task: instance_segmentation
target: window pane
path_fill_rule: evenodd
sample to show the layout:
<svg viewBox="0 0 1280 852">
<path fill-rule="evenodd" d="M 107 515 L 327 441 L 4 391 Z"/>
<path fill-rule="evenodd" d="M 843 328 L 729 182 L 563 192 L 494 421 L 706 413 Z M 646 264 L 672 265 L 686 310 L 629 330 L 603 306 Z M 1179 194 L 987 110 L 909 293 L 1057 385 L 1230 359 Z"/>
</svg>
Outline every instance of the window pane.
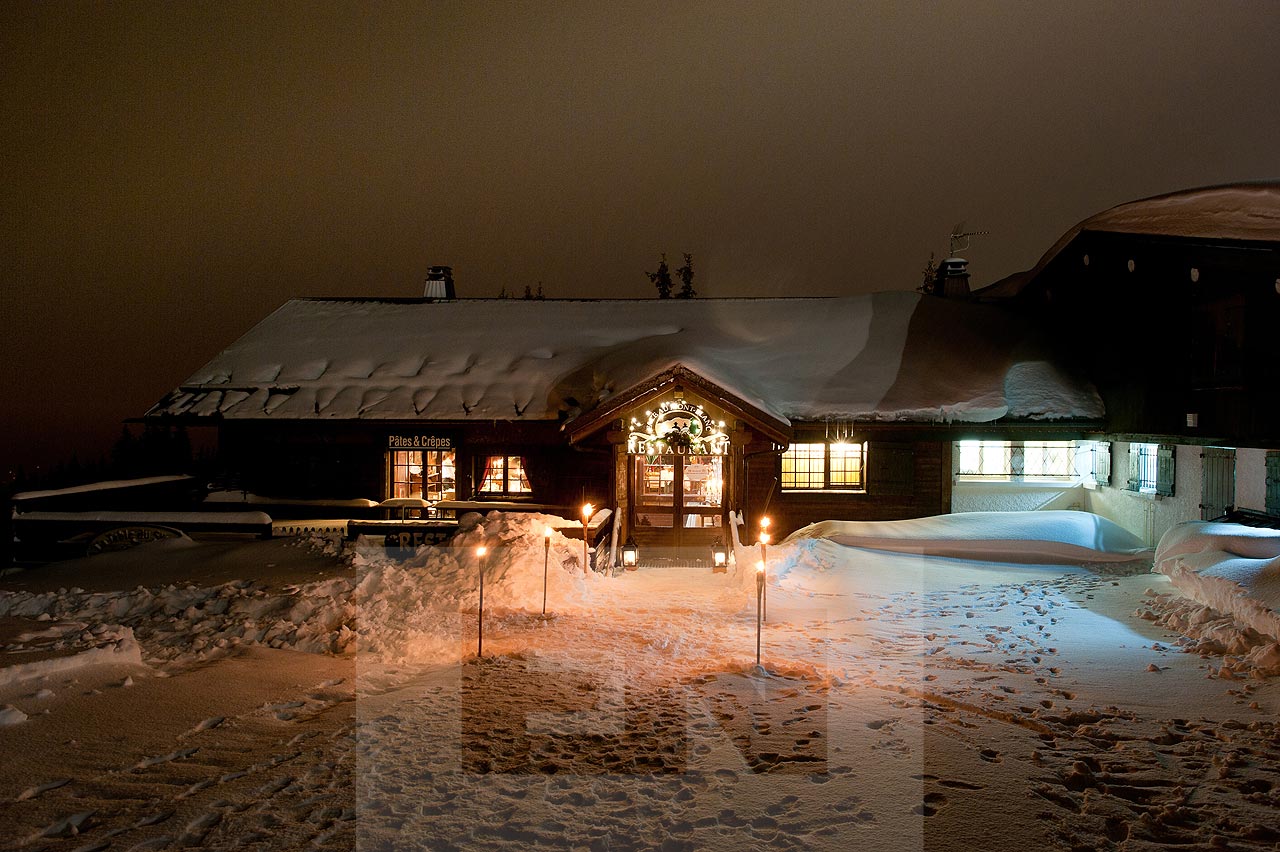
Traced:
<svg viewBox="0 0 1280 852">
<path fill-rule="evenodd" d="M 722 473 L 722 465 L 723 457 L 708 455 L 690 455 L 683 459 L 683 487 L 684 503 L 685 507 L 717 508 L 721 506 L 723 484 Z"/>
<path fill-rule="evenodd" d="M 394 451 L 392 457 L 391 496 L 397 498 L 422 497 L 422 451 Z"/>
<path fill-rule="evenodd" d="M 522 457 L 516 456 L 507 456 L 507 493 L 528 493 L 532 490 L 524 468 L 524 461 Z"/>
<path fill-rule="evenodd" d="M 488 456 L 478 491 L 485 493 L 502 493 L 504 484 L 504 456 Z"/>
<path fill-rule="evenodd" d="M 430 501 L 438 501 L 444 499 L 454 499 L 456 495 L 455 476 L 455 458 L 454 451 L 427 451 L 423 453 L 423 484 L 421 496 Z"/>
<path fill-rule="evenodd" d="M 792 444 L 782 455 L 782 475 L 781 488 L 786 489 L 820 489 L 825 487 L 825 465 L 826 445 L 821 443 Z"/>
<path fill-rule="evenodd" d="M 863 485 L 864 459 L 864 443 L 836 443 L 829 446 L 830 468 L 830 487 L 837 488 L 861 489 Z"/>
</svg>

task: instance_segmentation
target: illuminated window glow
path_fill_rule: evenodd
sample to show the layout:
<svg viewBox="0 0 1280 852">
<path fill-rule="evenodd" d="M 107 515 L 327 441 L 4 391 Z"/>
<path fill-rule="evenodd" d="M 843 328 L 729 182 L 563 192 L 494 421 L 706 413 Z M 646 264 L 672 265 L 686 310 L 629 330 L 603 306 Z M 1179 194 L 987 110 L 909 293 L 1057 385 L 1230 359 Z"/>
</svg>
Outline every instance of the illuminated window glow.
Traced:
<svg viewBox="0 0 1280 852">
<path fill-rule="evenodd" d="M 527 494 L 532 491 L 525 469 L 524 457 L 511 455 L 494 455 L 486 458 L 478 493 L 490 495 L 516 495 Z"/>
<path fill-rule="evenodd" d="M 409 451 L 394 451 L 390 453 L 390 468 L 391 496 L 395 498 L 419 498 L 432 502 L 455 498 L 455 453 L 451 450 L 431 450 L 425 451 L 413 450 Z"/>
<path fill-rule="evenodd" d="M 783 490 L 812 490 L 861 491 L 865 489 L 866 442 L 840 442 L 829 443 L 814 442 L 792 444 L 782 455 L 782 467 L 781 486 Z"/>
</svg>

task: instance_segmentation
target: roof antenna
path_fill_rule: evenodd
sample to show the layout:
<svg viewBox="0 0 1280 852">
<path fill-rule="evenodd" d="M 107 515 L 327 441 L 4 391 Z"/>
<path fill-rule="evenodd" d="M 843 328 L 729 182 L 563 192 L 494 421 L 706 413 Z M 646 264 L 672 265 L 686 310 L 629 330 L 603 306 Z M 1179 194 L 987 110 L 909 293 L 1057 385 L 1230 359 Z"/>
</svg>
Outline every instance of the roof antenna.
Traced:
<svg viewBox="0 0 1280 852">
<path fill-rule="evenodd" d="M 966 231 L 966 222 L 961 221 L 954 226 L 949 237 L 949 256 L 954 257 L 969 249 L 971 236 L 987 235 L 990 231 Z"/>
</svg>

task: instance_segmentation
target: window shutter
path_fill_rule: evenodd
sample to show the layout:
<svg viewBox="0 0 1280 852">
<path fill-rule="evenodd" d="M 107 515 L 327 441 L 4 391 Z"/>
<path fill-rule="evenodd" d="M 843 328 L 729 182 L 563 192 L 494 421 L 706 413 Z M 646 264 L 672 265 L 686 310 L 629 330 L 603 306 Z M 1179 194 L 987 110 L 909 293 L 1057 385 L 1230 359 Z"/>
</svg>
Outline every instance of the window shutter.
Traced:
<svg viewBox="0 0 1280 852">
<path fill-rule="evenodd" d="M 1266 487 L 1265 506 L 1267 513 L 1271 515 L 1280 516 L 1280 451 L 1274 450 L 1268 450 L 1266 457 Z"/>
<path fill-rule="evenodd" d="M 870 494 L 907 496 L 914 494 L 914 450 L 911 444 L 871 442 L 867 451 L 868 490 Z"/>
<path fill-rule="evenodd" d="M 1140 491 L 1141 484 L 1140 461 L 1140 451 L 1138 445 L 1131 442 L 1128 449 L 1129 469 L 1126 489 L 1130 491 L 1136 492 Z"/>
<path fill-rule="evenodd" d="M 1094 446 L 1094 480 L 1099 485 L 1109 485 L 1111 480 L 1111 444 L 1107 442 L 1096 442 Z"/>
<path fill-rule="evenodd" d="M 1174 490 L 1175 464 L 1175 449 L 1174 445 L 1160 444 L 1157 450 L 1157 476 L 1156 493 L 1161 496 L 1173 496 Z"/>
</svg>

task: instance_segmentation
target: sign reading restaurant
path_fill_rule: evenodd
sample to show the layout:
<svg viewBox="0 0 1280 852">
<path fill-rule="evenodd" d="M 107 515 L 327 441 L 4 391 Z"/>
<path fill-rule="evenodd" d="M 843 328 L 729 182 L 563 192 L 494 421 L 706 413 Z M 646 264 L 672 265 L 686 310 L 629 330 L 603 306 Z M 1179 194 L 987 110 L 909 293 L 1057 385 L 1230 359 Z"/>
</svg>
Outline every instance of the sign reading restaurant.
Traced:
<svg viewBox="0 0 1280 852">
<path fill-rule="evenodd" d="M 393 434 L 388 436 L 388 448 L 402 450 L 410 449 L 433 450 L 448 450 L 454 448 L 453 437 L 420 433 L 414 434 Z"/>
</svg>

